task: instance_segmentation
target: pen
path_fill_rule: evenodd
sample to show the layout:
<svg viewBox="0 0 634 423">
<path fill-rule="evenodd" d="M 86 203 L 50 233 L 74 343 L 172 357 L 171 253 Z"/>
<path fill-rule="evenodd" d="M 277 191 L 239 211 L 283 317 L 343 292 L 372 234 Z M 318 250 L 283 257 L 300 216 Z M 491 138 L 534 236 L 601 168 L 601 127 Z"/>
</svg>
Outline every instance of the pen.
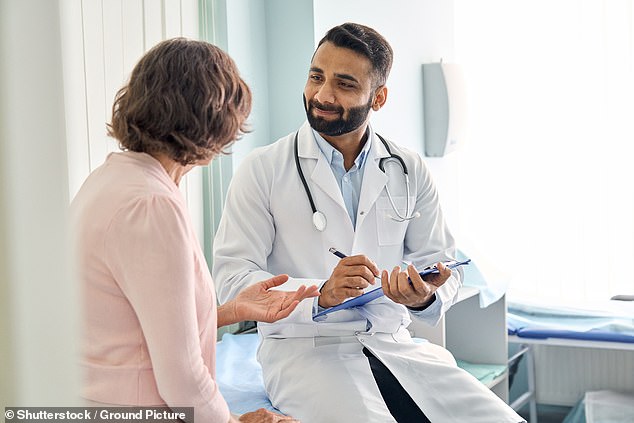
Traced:
<svg viewBox="0 0 634 423">
<path fill-rule="evenodd" d="M 330 252 L 336 256 L 341 259 L 348 257 L 333 247 L 332 247 L 330 248 L 329 249 L 329 253 Z M 380 281 L 381 280 L 380 276 L 373 276 Z"/>
<path fill-rule="evenodd" d="M 331 247 L 330 249 L 329 247 L 329 252 L 330 252 L 341 259 L 348 257 L 333 247 Z"/>
<path fill-rule="evenodd" d="M 471 260 L 467 258 L 467 260 L 459 262 L 448 262 L 443 264 L 450 269 L 453 269 L 457 267 L 469 264 Z M 421 273 L 420 271 L 419 274 L 422 277 L 428 274 L 433 273 L 439 273 L 439 271 L 434 265 L 424 269 Z M 333 247 L 332 246 L 328 251 L 336 256 L 341 259 L 348 257 Z M 411 284 L 411 279 L 408 278 Z M 379 278 L 378 276 L 375 278 Z"/>
</svg>

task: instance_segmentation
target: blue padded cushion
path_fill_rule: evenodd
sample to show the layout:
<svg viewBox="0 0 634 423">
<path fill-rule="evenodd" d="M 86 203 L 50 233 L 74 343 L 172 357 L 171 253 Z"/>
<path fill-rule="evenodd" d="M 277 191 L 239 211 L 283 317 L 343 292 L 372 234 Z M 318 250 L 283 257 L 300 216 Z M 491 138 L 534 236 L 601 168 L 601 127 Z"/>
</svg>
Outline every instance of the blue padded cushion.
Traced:
<svg viewBox="0 0 634 423">
<path fill-rule="evenodd" d="M 556 329 L 534 328 L 527 327 L 519 329 L 514 329 L 513 334 L 519 337 L 537 339 L 558 338 L 609 342 L 634 343 L 634 336 L 620 333 L 603 331 L 601 330 L 592 330 L 584 332 Z"/>
</svg>

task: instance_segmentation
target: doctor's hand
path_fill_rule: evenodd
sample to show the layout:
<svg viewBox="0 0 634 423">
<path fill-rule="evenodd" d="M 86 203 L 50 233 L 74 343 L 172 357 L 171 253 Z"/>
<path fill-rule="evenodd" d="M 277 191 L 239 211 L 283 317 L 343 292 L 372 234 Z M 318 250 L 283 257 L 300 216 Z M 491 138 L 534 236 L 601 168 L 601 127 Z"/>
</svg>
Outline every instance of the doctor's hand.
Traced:
<svg viewBox="0 0 634 423">
<path fill-rule="evenodd" d="M 319 292 L 317 286 L 313 285 L 309 287 L 303 285 L 296 291 L 282 291 L 270 289 L 281 285 L 288 280 L 288 275 L 279 275 L 267 280 L 259 282 L 240 291 L 234 300 L 235 312 L 241 321 L 248 320 L 271 323 L 286 317 L 290 315 L 301 301 L 308 298 L 319 296 Z"/>
<path fill-rule="evenodd" d="M 375 284 L 375 276 L 379 277 L 379 270 L 375 263 L 370 260 L 366 255 L 356 255 L 342 258 L 334 269 L 330 277 L 324 284 L 321 289 L 321 295 L 319 299 L 319 306 L 327 308 L 338 305 L 348 298 L 359 296 L 363 294 L 363 290 L 371 284 Z"/>
<path fill-rule="evenodd" d="M 408 266 L 406 271 L 402 271 L 398 266 L 394 268 L 389 276 L 387 271 L 383 270 L 381 277 L 382 286 L 385 296 L 396 302 L 411 308 L 424 309 L 433 302 L 435 291 L 447 281 L 451 275 L 451 270 L 443 264 L 439 262 L 436 266 L 440 273 L 427 274 L 423 280 L 413 265 Z M 411 285 L 408 280 L 408 276 L 412 281 Z"/>
</svg>

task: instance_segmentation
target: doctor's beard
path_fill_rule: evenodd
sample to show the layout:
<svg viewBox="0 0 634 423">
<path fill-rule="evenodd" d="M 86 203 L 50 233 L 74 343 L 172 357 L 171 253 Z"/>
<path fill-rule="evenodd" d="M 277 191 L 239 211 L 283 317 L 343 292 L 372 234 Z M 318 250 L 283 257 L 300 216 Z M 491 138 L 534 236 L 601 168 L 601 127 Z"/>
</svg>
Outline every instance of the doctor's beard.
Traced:
<svg viewBox="0 0 634 423">
<path fill-rule="evenodd" d="M 314 130 L 321 134 L 328 136 L 340 136 L 352 132 L 361 126 L 366 120 L 373 103 L 373 98 L 371 97 L 366 105 L 351 108 L 347 110 L 347 119 L 343 117 L 346 110 L 341 106 L 330 105 L 322 104 L 313 99 L 307 102 L 304 95 L 304 102 L 307 118 L 310 125 Z M 339 113 L 339 118 L 335 120 L 327 120 L 320 117 L 315 117 L 312 112 L 313 108 L 317 108 L 328 111 L 335 111 Z"/>
</svg>

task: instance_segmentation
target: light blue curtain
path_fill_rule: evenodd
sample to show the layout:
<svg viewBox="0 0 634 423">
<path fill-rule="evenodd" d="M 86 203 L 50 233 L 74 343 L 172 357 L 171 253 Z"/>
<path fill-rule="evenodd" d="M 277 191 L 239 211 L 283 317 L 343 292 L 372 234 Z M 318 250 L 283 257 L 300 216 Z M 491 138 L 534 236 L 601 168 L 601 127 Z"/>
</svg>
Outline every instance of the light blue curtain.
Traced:
<svg viewBox="0 0 634 423">
<path fill-rule="evenodd" d="M 213 241 L 220 219 L 228 186 L 233 172 L 233 162 L 231 157 L 223 155 L 217 157 L 207 166 L 203 170 L 203 201 L 204 235 L 203 243 L 205 256 L 209 266 L 213 266 Z M 224 0 L 199 0 L 199 17 L 200 39 L 212 43 L 226 50 L 226 6 Z"/>
<path fill-rule="evenodd" d="M 212 253 L 213 241 L 220 219 L 224 204 L 226 194 L 226 190 L 230 181 L 233 169 L 232 160 L 230 156 L 221 156 L 214 159 L 212 163 L 203 169 L 203 198 L 204 206 L 203 210 L 204 222 L 204 252 L 209 266 L 213 265 L 213 257 Z"/>
<path fill-rule="evenodd" d="M 231 156 L 222 155 L 217 157 L 207 166 L 203 170 L 203 225 L 204 231 L 203 244 L 205 256 L 210 269 L 213 265 L 213 240 L 221 217 L 227 190 L 233 171 L 233 161 Z M 199 17 L 200 39 L 214 44 L 226 51 L 227 47 L 226 26 L 226 5 L 225 0 L 199 0 Z M 241 324 L 235 324 L 218 329 L 218 340 L 225 333 L 240 331 Z"/>
</svg>

